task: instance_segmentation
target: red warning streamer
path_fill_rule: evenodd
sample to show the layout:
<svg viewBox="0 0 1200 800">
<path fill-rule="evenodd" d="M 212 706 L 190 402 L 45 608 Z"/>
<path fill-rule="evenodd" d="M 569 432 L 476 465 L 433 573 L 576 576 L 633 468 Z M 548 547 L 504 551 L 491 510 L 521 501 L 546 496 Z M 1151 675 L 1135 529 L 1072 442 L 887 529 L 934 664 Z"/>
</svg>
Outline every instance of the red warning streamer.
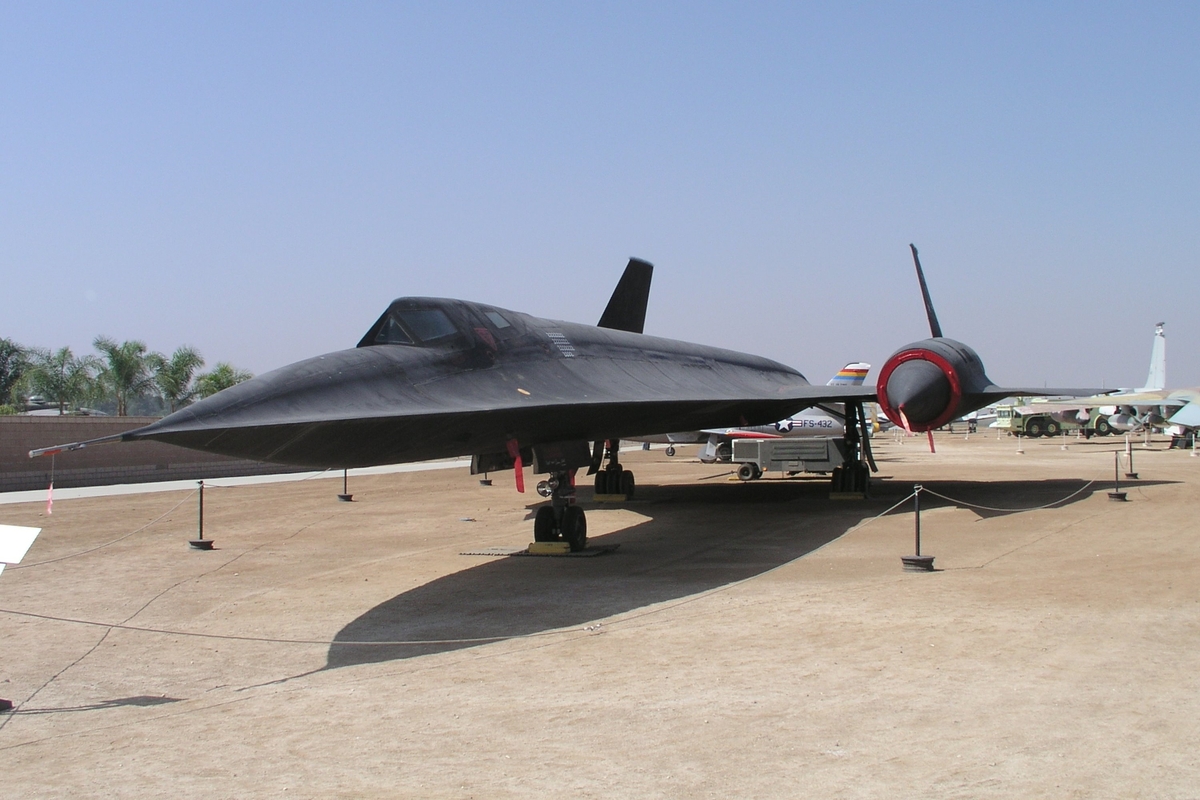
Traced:
<svg viewBox="0 0 1200 800">
<path fill-rule="evenodd" d="M 507 450 L 514 463 L 516 491 L 523 494 L 525 490 L 524 486 L 523 465 L 521 456 L 519 443 L 514 438 L 507 441 Z"/>
</svg>

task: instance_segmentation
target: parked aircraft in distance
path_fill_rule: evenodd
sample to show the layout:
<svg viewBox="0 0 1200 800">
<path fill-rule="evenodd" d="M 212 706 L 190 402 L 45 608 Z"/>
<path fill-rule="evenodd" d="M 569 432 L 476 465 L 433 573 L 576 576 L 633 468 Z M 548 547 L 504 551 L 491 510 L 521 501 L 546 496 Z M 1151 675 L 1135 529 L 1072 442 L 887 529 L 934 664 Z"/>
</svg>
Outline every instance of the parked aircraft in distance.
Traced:
<svg viewBox="0 0 1200 800">
<path fill-rule="evenodd" d="M 1064 402 L 1048 401 L 1031 403 L 1018 409 L 1024 414 L 1049 413 L 1056 421 L 1085 423 L 1091 418 L 1091 409 L 1098 409 L 1099 415 L 1096 420 L 1096 432 L 1107 433 L 1109 429 L 1116 431 L 1130 431 L 1158 427 L 1168 428 L 1177 427 L 1175 434 L 1182 435 L 1185 429 L 1200 428 L 1200 387 L 1166 390 L 1165 322 L 1158 322 L 1155 327 L 1150 364 L 1145 386 L 1137 389 L 1124 389 L 1097 396 L 1076 398 Z"/>
<path fill-rule="evenodd" d="M 966 345 L 942 336 L 914 247 L 912 251 L 933 336 L 901 348 L 883 365 L 877 386 L 812 386 L 799 371 L 762 357 L 642 334 L 653 266 L 632 258 L 597 326 L 544 319 L 477 302 L 410 296 L 393 301 L 354 348 L 311 358 L 255 377 L 193 404 L 149 425 L 113 437 L 32 451 L 30 456 L 65 451 L 106 441 L 154 440 L 243 458 L 320 468 L 345 468 L 471 455 L 475 472 L 515 468 L 517 489 L 523 491 L 523 465 L 532 460 L 534 473 L 550 475 L 543 487 L 552 501 L 535 512 L 535 540 L 564 539 L 576 551 L 587 545 L 584 509 L 575 504 L 575 470 L 605 471 L 600 485 L 632 489 L 633 477 L 618 463 L 618 440 L 670 431 L 766 425 L 821 403 L 846 403 L 850 461 L 834 472 L 841 486 L 866 488 L 870 455 L 863 404 L 877 399 L 889 417 L 902 419 L 908 429 L 924 432 L 1000 398 L 1018 394 L 1091 394 L 1093 390 L 997 387 L 987 376 L 979 356 Z"/>
<path fill-rule="evenodd" d="M 1165 323 L 1159 322 L 1156 326 L 1150 368 L 1146 384 L 1143 388 L 1098 397 L 1073 400 L 1073 404 L 1085 405 L 1090 402 L 1108 417 L 1108 423 L 1114 430 L 1129 431 L 1160 427 L 1175 436 L 1183 436 L 1200 428 L 1200 387 L 1166 389 Z"/>
<path fill-rule="evenodd" d="M 637 442 L 667 443 L 666 455 L 674 457 L 676 444 L 705 444 L 699 454 L 700 460 L 706 463 L 730 460 L 732 440 L 753 438 L 840 437 L 845 433 L 845 411 L 840 404 L 821 404 L 807 409 L 770 425 L 677 432 L 636 438 Z M 831 386 L 862 386 L 871 366 L 862 362 L 853 362 L 842 368 L 826 385 Z"/>
</svg>

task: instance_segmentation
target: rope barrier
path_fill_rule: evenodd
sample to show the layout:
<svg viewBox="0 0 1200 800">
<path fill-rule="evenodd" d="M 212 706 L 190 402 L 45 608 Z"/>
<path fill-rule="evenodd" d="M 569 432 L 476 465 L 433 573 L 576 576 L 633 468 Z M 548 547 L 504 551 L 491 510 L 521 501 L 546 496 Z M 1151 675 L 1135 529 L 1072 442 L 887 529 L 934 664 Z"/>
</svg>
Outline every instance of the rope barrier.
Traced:
<svg viewBox="0 0 1200 800">
<path fill-rule="evenodd" d="M 197 490 L 193 490 L 166 512 L 135 530 L 103 544 L 77 552 L 54 558 L 32 563 L 8 566 L 9 570 L 25 569 L 58 562 L 95 552 L 113 545 L 147 529 L 171 514 L 191 498 L 197 494 Z"/>
<path fill-rule="evenodd" d="M 369 641 L 350 641 L 261 637 L 226 634 L 217 634 L 155 628 L 47 615 L 0 608 L 0 613 L 36 619 L 110 629 L 174 636 L 261 643 L 325 646 L 407 646 L 453 644 L 475 644 L 495 642 L 504 640 L 542 637 L 574 632 L 574 629 L 563 629 L 522 634 L 466 638 L 417 640 Z"/>
<path fill-rule="evenodd" d="M 953 504 L 988 511 L 1020 513 L 1030 511 L 1047 509 L 1065 502 L 1082 493 L 1101 479 L 1096 478 L 1087 482 L 1079 489 L 1064 497 L 1046 504 L 1038 506 L 1019 508 L 1005 508 L 988 506 L 950 497 L 923 486 L 921 491 L 940 498 Z"/>
<path fill-rule="evenodd" d="M 8 565 L 7 570 L 12 571 L 31 568 L 59 562 L 96 552 L 111 546 L 131 537 L 143 531 L 164 519 L 197 494 L 199 489 L 193 489 L 177 503 L 164 513 L 136 529 L 108 542 L 83 550 L 58 557 L 37 562 L 15 565 Z M 233 485 L 223 485 L 204 481 L 205 489 L 240 489 L 246 486 L 255 486 L 259 484 Z M 298 483 L 322 477 L 332 469 L 328 468 L 294 481 Z"/>
<path fill-rule="evenodd" d="M 480 644 L 515 639 L 556 635 L 569 631 L 563 630 L 546 631 L 523 634 L 449 639 L 375 641 L 344 641 L 296 639 L 203 633 L 108 623 L 5 609 L 0 609 L 0 613 L 51 621 L 117 630 L 164 635 L 235 641 L 332 647 L 336 645 L 373 647 L 466 644 Z M 946 495 L 923 486 L 907 495 L 883 511 L 852 526 L 833 541 L 859 530 L 896 510 L 914 498 L 918 491 L 925 492 L 955 505 L 987 511 L 1018 513 L 1047 509 L 1065 502 L 1082 493 L 1101 479 L 1094 478 L 1075 491 L 1057 500 L 1038 506 L 1019 508 L 1003 508 L 974 503 Z M 56 558 L 23 565 L 11 565 L 10 570 L 41 566 L 89 554 L 113 545 L 145 530 L 168 516 L 198 493 L 193 489 L 169 510 L 133 531 L 103 544 Z M 753 576 L 691 597 L 688 602 L 716 592 L 726 591 L 758 576 Z M 320 477 L 331 470 L 327 469 L 299 480 L 305 481 Z M 209 483 L 205 487 L 227 489 L 242 488 Z"/>
</svg>

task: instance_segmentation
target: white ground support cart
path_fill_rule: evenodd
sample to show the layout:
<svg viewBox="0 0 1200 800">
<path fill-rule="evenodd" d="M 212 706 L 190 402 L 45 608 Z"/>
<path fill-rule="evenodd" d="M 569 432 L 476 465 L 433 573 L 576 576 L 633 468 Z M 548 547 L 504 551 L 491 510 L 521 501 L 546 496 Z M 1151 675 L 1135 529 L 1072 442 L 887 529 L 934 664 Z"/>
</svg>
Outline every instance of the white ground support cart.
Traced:
<svg viewBox="0 0 1200 800">
<path fill-rule="evenodd" d="M 746 481 L 758 479 L 764 472 L 777 471 L 793 474 L 805 472 L 823 474 L 830 473 L 847 460 L 848 448 L 843 438 L 806 438 L 740 439 L 732 441 L 732 461 L 739 464 L 737 474 L 740 479 Z"/>
</svg>

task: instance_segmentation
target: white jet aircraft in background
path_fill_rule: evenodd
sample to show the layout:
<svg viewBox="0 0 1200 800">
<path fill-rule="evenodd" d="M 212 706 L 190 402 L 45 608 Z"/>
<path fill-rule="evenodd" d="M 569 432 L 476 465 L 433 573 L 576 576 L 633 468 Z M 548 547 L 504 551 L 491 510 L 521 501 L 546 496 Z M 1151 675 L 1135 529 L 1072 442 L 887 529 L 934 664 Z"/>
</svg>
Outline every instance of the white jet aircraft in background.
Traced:
<svg viewBox="0 0 1200 800">
<path fill-rule="evenodd" d="M 669 457 L 675 455 L 675 444 L 704 444 L 698 455 L 702 462 L 728 461 L 731 456 L 731 442 L 735 439 L 753 439 L 808 437 L 843 437 L 845 430 L 842 404 L 822 404 L 807 409 L 771 425 L 689 431 L 643 437 L 637 437 L 636 441 L 668 444 L 666 452 Z M 861 386 L 870 370 L 870 363 L 855 362 L 846 365 L 828 382 L 827 386 Z"/>
<path fill-rule="evenodd" d="M 1097 431 L 1101 431 L 1101 421 L 1112 431 L 1130 431 L 1163 428 L 1174 436 L 1184 436 L 1200 426 L 1200 387 L 1185 388 L 1172 390 L 1166 389 L 1165 322 L 1156 324 L 1149 370 L 1145 385 L 1137 389 L 1122 389 L 1110 394 L 1074 399 L 1068 401 L 1033 402 L 1018 409 L 1023 413 L 1050 413 L 1055 420 L 1084 423 L 1088 420 L 1091 409 L 1098 409 L 1101 415 L 1097 422 Z"/>
<path fill-rule="evenodd" d="M 1116 430 L 1127 431 L 1160 428 L 1174 437 L 1193 437 L 1200 424 L 1200 387 L 1166 389 L 1166 372 L 1164 323 L 1160 322 L 1156 326 L 1151 363 L 1146 386 L 1132 391 L 1126 391 L 1096 399 L 1106 401 L 1100 408 L 1101 413 L 1108 414 L 1109 425 Z"/>
</svg>

